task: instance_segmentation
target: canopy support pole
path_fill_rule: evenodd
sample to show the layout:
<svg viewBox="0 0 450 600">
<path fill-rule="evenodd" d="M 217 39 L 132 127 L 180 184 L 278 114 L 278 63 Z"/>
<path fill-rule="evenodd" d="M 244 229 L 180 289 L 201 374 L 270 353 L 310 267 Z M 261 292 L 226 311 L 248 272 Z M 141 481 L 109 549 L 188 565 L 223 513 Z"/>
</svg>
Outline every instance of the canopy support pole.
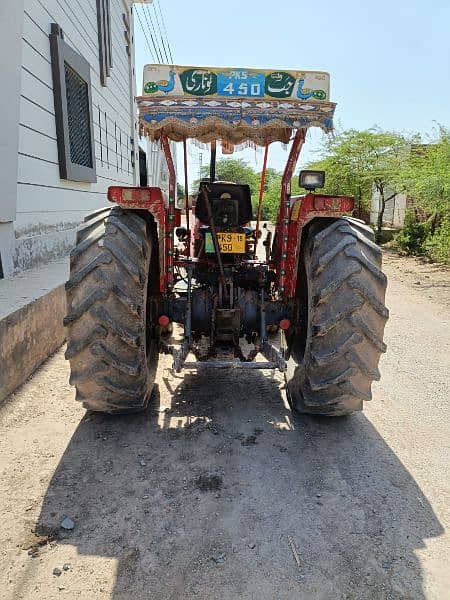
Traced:
<svg viewBox="0 0 450 600">
<path fill-rule="evenodd" d="M 214 183 L 214 182 L 216 178 L 216 152 L 217 148 L 216 145 L 216 141 L 214 140 L 215 141 L 211 141 L 211 145 L 210 166 L 210 183 Z"/>
<path fill-rule="evenodd" d="M 291 181 L 295 167 L 297 163 L 300 152 L 305 140 L 306 133 L 306 129 L 298 129 L 295 134 L 282 178 L 281 195 L 281 201 L 277 219 L 276 230 L 278 234 L 277 238 L 279 265 L 278 288 L 280 293 L 283 297 L 285 289 L 288 240 L 291 185 Z"/>
<path fill-rule="evenodd" d="M 165 254 L 166 278 L 167 288 L 170 292 L 174 283 L 174 268 L 173 264 L 174 256 L 174 236 L 175 214 L 176 177 L 176 173 L 169 142 L 167 137 L 164 133 L 161 137 L 161 142 L 167 165 L 169 174 L 169 202 L 167 212 L 168 221 L 167 225 L 168 231 L 159 233 L 165 236 Z"/>
<path fill-rule="evenodd" d="M 190 219 L 189 194 L 188 181 L 187 158 L 187 143 L 186 138 L 183 141 L 184 167 L 184 174 L 185 196 L 185 209 L 186 219 L 187 239 L 187 243 L 188 259 L 191 255 L 191 242 Z"/>
<path fill-rule="evenodd" d="M 255 243 L 254 254 L 256 260 L 257 247 L 260 235 L 259 230 L 261 218 L 261 213 L 262 203 L 264 192 L 266 173 L 268 154 L 269 143 L 266 143 L 265 147 L 261 177 L 260 184 L 259 199 L 257 211 L 257 218 L 255 234 Z"/>
</svg>

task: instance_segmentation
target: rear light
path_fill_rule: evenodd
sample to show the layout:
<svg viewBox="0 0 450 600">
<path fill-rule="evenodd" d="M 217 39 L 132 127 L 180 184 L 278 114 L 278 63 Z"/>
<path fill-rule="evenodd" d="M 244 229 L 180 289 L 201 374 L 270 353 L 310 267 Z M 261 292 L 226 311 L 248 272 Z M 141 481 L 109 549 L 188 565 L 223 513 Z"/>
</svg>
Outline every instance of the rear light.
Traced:
<svg viewBox="0 0 450 600">
<path fill-rule="evenodd" d="M 163 328 L 168 326 L 170 322 L 170 318 L 169 317 L 165 315 L 161 315 L 158 319 L 158 324 Z"/>
<path fill-rule="evenodd" d="M 107 196 L 110 201 L 129 208 L 146 209 L 151 208 L 154 204 L 163 202 L 162 192 L 161 192 L 160 188 L 150 187 L 132 187 L 110 186 L 108 190 Z"/>
<path fill-rule="evenodd" d="M 280 329 L 285 330 L 289 329 L 289 328 L 291 324 L 289 319 L 282 319 L 279 324 Z"/>
</svg>

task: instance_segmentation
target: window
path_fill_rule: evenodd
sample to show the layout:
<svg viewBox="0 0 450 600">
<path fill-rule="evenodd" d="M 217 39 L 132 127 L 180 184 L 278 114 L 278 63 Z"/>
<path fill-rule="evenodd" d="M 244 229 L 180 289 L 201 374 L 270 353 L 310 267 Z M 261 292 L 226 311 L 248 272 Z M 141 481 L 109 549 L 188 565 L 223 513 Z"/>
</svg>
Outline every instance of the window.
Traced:
<svg viewBox="0 0 450 600">
<path fill-rule="evenodd" d="M 106 87 L 107 83 L 107 79 L 110 75 L 110 71 L 112 67 L 112 51 L 111 28 L 110 5 L 110 0 L 96 0 L 97 8 L 98 35 L 99 49 L 100 76 L 101 84 Z"/>
<path fill-rule="evenodd" d="M 90 74 L 90 64 L 65 43 L 62 31 L 57 24 L 52 24 L 50 37 L 56 126 L 60 173 L 60 178 L 78 181 L 91 182 L 96 182 L 96 175 L 93 130 Z"/>
</svg>

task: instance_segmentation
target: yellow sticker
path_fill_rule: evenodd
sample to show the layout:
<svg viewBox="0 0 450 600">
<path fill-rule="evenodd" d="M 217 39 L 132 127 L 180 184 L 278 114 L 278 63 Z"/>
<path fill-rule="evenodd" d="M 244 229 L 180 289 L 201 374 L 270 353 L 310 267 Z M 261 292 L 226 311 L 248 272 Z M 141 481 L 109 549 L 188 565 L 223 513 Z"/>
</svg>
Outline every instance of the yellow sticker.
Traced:
<svg viewBox="0 0 450 600">
<path fill-rule="evenodd" d="M 291 211 L 291 222 L 297 222 L 299 217 L 299 214 L 301 206 L 301 201 L 295 201 Z"/>
</svg>

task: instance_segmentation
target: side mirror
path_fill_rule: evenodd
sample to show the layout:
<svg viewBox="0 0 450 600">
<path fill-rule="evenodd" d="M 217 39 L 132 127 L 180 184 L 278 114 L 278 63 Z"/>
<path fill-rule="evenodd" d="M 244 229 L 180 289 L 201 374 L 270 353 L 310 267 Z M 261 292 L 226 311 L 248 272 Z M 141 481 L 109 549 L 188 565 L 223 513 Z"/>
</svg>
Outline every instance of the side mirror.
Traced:
<svg viewBox="0 0 450 600">
<path fill-rule="evenodd" d="M 299 186 L 307 190 L 312 191 L 319 188 L 323 188 L 325 183 L 325 171 L 301 170 L 299 176 Z"/>
</svg>

